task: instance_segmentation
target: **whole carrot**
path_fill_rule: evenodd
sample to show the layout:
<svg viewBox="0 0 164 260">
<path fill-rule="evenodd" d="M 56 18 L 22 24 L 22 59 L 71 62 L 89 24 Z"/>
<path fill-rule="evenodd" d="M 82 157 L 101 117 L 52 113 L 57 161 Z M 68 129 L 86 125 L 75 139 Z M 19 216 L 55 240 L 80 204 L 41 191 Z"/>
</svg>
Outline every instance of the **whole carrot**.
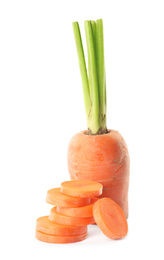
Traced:
<svg viewBox="0 0 164 260">
<path fill-rule="evenodd" d="M 74 135 L 70 141 L 68 148 L 68 168 L 71 180 L 88 180 L 100 182 L 103 186 L 103 194 L 99 197 L 109 197 L 121 207 L 126 217 L 128 217 L 128 198 L 130 161 L 127 146 L 121 134 L 117 131 L 107 128 L 106 120 L 107 116 L 106 111 L 107 104 L 106 103 L 106 80 L 104 54 L 104 47 L 103 24 L 102 18 L 96 21 L 85 21 L 85 28 L 88 56 L 88 70 L 86 65 L 82 41 L 80 30 L 78 22 L 73 22 L 73 28 L 77 50 L 82 81 L 84 99 L 87 122 L 87 131 L 82 131 Z"/>
</svg>

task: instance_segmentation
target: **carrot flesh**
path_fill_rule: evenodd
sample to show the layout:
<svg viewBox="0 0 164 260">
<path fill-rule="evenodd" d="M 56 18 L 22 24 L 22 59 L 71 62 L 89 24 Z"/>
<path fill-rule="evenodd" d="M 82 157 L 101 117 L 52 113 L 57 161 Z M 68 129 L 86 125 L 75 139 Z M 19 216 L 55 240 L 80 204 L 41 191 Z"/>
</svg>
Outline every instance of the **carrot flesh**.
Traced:
<svg viewBox="0 0 164 260">
<path fill-rule="evenodd" d="M 122 238 L 126 236 L 128 232 L 128 226 L 126 218 L 121 207 L 112 200 L 109 198 L 102 198 L 95 202 L 93 208 L 93 213 L 95 221 L 98 226 L 104 234 L 108 237 L 112 239 L 118 239 Z"/>
<path fill-rule="evenodd" d="M 62 193 L 60 188 L 56 188 L 48 190 L 46 198 L 46 202 L 52 205 L 56 205 L 62 207 L 78 207 L 88 205 L 90 202 L 90 198 L 81 198 L 73 197 L 66 195 Z"/>
<path fill-rule="evenodd" d="M 66 225 L 81 226 L 90 224 L 95 223 L 95 221 L 93 217 L 73 217 L 61 214 L 57 212 L 56 207 L 53 207 L 50 212 L 49 219 L 51 221 L 59 224 Z"/>
<path fill-rule="evenodd" d="M 59 243 L 63 244 L 68 243 L 73 243 L 81 241 L 85 239 L 86 239 L 87 236 L 87 232 L 83 234 L 71 236 L 64 236 L 52 235 L 41 232 L 37 230 L 36 229 L 35 234 L 36 239 L 37 239 L 43 242 L 52 243 Z"/>
<path fill-rule="evenodd" d="M 51 235 L 69 236 L 70 235 L 79 235 L 83 234 L 87 232 L 87 227 L 86 225 L 82 226 L 73 226 L 63 225 L 51 222 L 48 217 L 49 216 L 42 216 L 36 220 L 36 230 L 41 232 L 44 233 Z"/>
<path fill-rule="evenodd" d="M 56 211 L 61 214 L 74 217 L 93 217 L 93 204 L 95 203 L 91 203 L 91 204 L 81 207 L 74 208 L 58 207 L 57 205 Z"/>
<path fill-rule="evenodd" d="M 102 184 L 95 181 L 83 180 L 76 180 L 72 181 L 68 181 L 61 183 L 61 192 L 67 195 L 75 197 L 84 198 L 92 197 L 101 195 L 102 193 L 103 186 Z"/>
</svg>

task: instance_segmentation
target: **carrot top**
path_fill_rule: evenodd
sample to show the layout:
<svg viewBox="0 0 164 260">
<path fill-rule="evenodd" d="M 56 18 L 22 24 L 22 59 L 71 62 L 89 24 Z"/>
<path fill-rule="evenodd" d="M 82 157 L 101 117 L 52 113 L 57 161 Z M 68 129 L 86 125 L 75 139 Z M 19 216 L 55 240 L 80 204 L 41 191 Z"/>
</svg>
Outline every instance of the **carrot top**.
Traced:
<svg viewBox="0 0 164 260">
<path fill-rule="evenodd" d="M 82 82 L 84 99 L 87 120 L 88 134 L 102 134 L 107 132 L 106 121 L 106 79 L 105 72 L 104 51 L 103 28 L 103 23 L 102 19 L 99 19 L 95 21 L 85 21 L 84 26 L 85 24 L 85 30 L 87 46 L 88 58 L 88 72 L 86 65 L 85 58 L 82 41 L 80 30 L 78 22 L 73 22 L 73 28 L 76 45 Z"/>
</svg>

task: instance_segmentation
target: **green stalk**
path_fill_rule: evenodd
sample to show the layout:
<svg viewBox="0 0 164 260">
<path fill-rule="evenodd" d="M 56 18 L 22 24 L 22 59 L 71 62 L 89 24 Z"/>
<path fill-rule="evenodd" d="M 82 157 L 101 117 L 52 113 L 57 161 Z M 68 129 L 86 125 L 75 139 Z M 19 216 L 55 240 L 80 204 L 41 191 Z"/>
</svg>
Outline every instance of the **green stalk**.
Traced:
<svg viewBox="0 0 164 260">
<path fill-rule="evenodd" d="M 85 21 L 84 26 L 85 24 L 85 30 L 87 46 L 88 58 L 88 75 L 87 72 L 84 54 L 81 37 L 80 31 L 79 27 L 78 22 L 73 22 L 73 27 L 78 56 L 81 75 L 82 81 L 84 98 L 86 114 L 87 118 L 88 134 L 103 134 L 107 132 L 106 121 L 106 92 L 105 71 L 104 52 L 103 29 L 103 24 L 102 19 L 96 21 Z"/>
<path fill-rule="evenodd" d="M 96 58 L 95 45 L 93 31 L 91 21 L 85 21 L 85 30 L 87 42 L 88 55 L 89 71 L 89 77 L 90 89 L 92 104 L 91 112 L 88 118 L 88 129 L 94 134 L 96 134 L 100 128 L 99 115 L 99 102 L 98 83 L 97 77 Z"/>
<path fill-rule="evenodd" d="M 79 64 L 81 75 L 83 90 L 84 99 L 86 115 L 88 118 L 88 116 L 90 112 L 91 107 L 91 103 L 89 89 L 89 84 L 87 72 L 85 59 L 83 47 L 80 30 L 78 22 L 73 22 L 73 28 L 75 40 L 77 51 L 78 56 Z"/>
<path fill-rule="evenodd" d="M 98 78 L 99 92 L 100 110 L 100 119 L 101 123 L 100 123 L 102 127 L 106 127 L 106 80 L 105 71 L 104 52 L 104 40 L 103 31 L 103 23 L 102 19 L 100 19 L 96 21 L 96 49 L 97 67 L 97 72 Z"/>
</svg>

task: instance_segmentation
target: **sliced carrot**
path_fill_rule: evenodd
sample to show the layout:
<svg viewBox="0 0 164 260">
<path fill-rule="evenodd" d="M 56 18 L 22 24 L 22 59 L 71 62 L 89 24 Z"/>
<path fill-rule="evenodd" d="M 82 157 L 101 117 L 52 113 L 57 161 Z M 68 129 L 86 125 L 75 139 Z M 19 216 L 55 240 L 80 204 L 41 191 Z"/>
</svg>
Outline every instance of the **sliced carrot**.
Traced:
<svg viewBox="0 0 164 260">
<path fill-rule="evenodd" d="M 65 236 L 51 235 L 41 232 L 37 230 L 36 229 L 35 235 L 36 239 L 37 239 L 44 242 L 51 243 L 63 243 L 61 244 L 67 243 L 71 243 L 78 242 L 84 240 L 87 236 L 87 232 L 83 234 L 79 235 Z"/>
<path fill-rule="evenodd" d="M 84 198 L 98 196 L 102 194 L 103 186 L 102 184 L 95 181 L 83 180 L 76 180 L 74 181 L 68 181 L 61 183 L 61 192 L 65 194 L 70 196 Z"/>
<path fill-rule="evenodd" d="M 56 211 L 61 214 L 74 217 L 93 217 L 93 204 L 95 203 L 89 203 L 91 204 L 81 207 L 74 208 L 58 207 L 57 205 Z"/>
<path fill-rule="evenodd" d="M 68 216 L 61 214 L 56 211 L 56 207 L 53 207 L 50 212 L 49 219 L 51 221 L 59 224 L 66 225 L 73 225 L 78 226 L 91 224 L 96 222 L 95 221 L 93 217 L 74 217 Z"/>
<path fill-rule="evenodd" d="M 86 225 L 82 226 L 73 226 L 63 225 L 51 222 L 48 218 L 48 216 L 42 216 L 36 220 L 36 230 L 50 235 L 58 235 L 62 236 L 73 235 L 79 235 L 83 234 L 87 232 L 87 227 Z"/>
<path fill-rule="evenodd" d="M 51 189 L 47 192 L 46 201 L 46 202 L 52 205 L 56 205 L 62 207 L 76 207 L 88 205 L 90 202 L 90 198 L 78 198 L 69 196 L 62 193 L 60 188 L 53 188 L 55 189 Z"/>
<path fill-rule="evenodd" d="M 126 218 L 121 207 L 112 200 L 109 198 L 102 198 L 95 202 L 93 206 L 93 215 L 96 223 L 104 234 L 108 237 L 112 239 L 117 239 L 122 238 L 126 236 L 128 231 L 128 226 Z"/>
</svg>

